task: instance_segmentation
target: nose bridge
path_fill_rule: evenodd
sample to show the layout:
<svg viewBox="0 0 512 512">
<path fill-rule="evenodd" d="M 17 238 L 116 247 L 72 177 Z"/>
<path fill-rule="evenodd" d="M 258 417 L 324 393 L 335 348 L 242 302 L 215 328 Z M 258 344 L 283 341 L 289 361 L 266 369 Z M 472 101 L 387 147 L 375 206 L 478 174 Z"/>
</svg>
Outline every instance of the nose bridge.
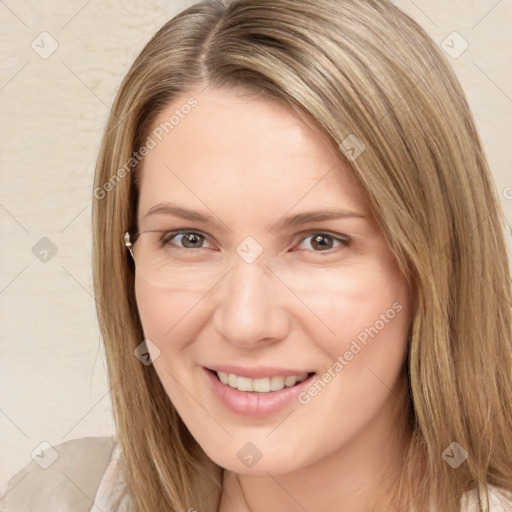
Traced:
<svg viewBox="0 0 512 512">
<path fill-rule="evenodd" d="M 239 345 L 247 345 L 263 339 L 276 339 L 284 336 L 287 325 L 287 313 L 279 304 L 279 299 L 283 292 L 281 283 L 267 266 L 268 262 L 263 256 L 252 261 L 235 254 L 232 260 L 232 268 L 217 288 L 216 294 L 217 306 L 215 312 L 215 325 L 220 334 L 227 339 Z"/>
</svg>

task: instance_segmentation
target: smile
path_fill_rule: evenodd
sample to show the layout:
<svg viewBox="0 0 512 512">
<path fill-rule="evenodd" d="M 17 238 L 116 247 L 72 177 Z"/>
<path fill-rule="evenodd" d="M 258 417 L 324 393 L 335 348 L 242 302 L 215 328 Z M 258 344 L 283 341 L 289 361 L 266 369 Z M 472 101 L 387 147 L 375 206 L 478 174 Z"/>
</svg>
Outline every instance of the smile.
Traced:
<svg viewBox="0 0 512 512">
<path fill-rule="evenodd" d="M 291 387 L 303 381 L 308 377 L 308 373 L 304 373 L 298 376 L 276 376 L 253 379 L 236 375 L 231 373 L 221 372 L 215 372 L 217 376 L 222 383 L 240 391 L 249 392 L 267 393 L 273 391 L 279 391 L 287 387 Z"/>
<path fill-rule="evenodd" d="M 233 413 L 247 417 L 260 418 L 271 416 L 291 406 L 298 405 L 297 397 L 310 383 L 316 374 L 315 372 L 284 376 L 276 375 L 269 377 L 258 376 L 258 378 L 252 378 L 231 373 L 213 370 L 208 368 L 202 368 L 214 400 Z"/>
</svg>

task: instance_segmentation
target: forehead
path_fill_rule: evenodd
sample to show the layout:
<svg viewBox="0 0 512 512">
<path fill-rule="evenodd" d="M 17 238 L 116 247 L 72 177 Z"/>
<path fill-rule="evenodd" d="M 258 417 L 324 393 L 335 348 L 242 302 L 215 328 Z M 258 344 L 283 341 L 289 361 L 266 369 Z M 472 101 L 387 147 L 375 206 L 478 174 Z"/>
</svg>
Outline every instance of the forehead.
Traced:
<svg viewBox="0 0 512 512">
<path fill-rule="evenodd" d="M 263 208 L 286 211 L 299 203 L 306 208 L 315 206 L 352 208 L 367 213 L 366 207 L 335 150 L 326 138 L 290 109 L 262 97 L 244 95 L 230 90 L 206 89 L 177 97 L 154 121 L 150 134 L 160 133 L 161 141 L 153 135 L 157 143 L 143 159 L 141 169 L 140 210 L 148 209 L 158 202 L 185 200 L 204 207 L 201 201 L 225 209 L 230 204 L 238 207 L 253 208 L 255 213 Z M 192 96 L 197 101 L 194 109 L 183 108 Z M 174 116 L 173 123 L 168 122 Z"/>
</svg>

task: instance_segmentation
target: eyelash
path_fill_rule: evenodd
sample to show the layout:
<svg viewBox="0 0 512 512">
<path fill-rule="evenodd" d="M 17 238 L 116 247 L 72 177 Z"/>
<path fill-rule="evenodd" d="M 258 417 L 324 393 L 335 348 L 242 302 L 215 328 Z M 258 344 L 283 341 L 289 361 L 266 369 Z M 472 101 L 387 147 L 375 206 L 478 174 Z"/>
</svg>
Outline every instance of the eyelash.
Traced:
<svg viewBox="0 0 512 512">
<path fill-rule="evenodd" d="M 311 251 L 315 253 L 329 255 L 340 249 L 345 249 L 349 247 L 351 243 L 351 239 L 345 235 L 337 235 L 323 231 L 309 231 L 301 234 L 305 235 L 300 242 L 301 243 L 315 235 L 325 235 L 332 238 L 335 241 L 340 243 L 340 247 L 322 251 Z M 165 232 L 160 239 L 160 247 L 171 246 L 175 249 L 188 252 L 201 250 L 205 247 L 191 248 L 180 247 L 170 243 L 177 235 L 184 234 L 182 235 L 190 234 L 199 235 L 205 239 L 208 237 L 202 233 L 197 231 L 180 229 L 182 230 L 178 230 Z"/>
</svg>

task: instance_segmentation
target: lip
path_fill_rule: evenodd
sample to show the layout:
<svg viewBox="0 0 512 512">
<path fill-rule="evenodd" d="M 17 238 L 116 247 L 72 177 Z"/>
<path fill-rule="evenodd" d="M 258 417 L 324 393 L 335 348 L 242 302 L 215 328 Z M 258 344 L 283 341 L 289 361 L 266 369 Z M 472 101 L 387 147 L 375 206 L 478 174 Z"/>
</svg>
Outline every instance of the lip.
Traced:
<svg viewBox="0 0 512 512">
<path fill-rule="evenodd" d="M 309 375 L 304 381 L 291 387 L 286 387 L 279 391 L 271 391 L 266 393 L 250 392 L 243 392 L 224 384 L 218 379 L 213 370 L 206 368 L 202 368 L 210 388 L 219 402 L 232 412 L 248 417 L 259 418 L 267 417 L 273 415 L 294 403 L 298 405 L 297 397 L 310 383 L 315 374 Z M 297 375 L 293 373 L 284 373 L 284 375 Z M 282 372 L 272 376 L 283 375 Z M 234 370 L 225 373 L 236 373 Z M 263 375 L 269 377 L 269 372 Z M 245 375 L 236 374 L 241 376 Z"/>
<path fill-rule="evenodd" d="M 295 376 L 297 377 L 305 373 L 312 373 L 312 370 L 302 370 L 274 367 L 268 367 L 262 366 L 251 368 L 229 365 L 216 365 L 214 368 L 213 366 L 206 368 L 218 372 L 222 372 L 248 378 L 255 379 L 269 377 L 284 376 L 282 377 Z"/>
</svg>

